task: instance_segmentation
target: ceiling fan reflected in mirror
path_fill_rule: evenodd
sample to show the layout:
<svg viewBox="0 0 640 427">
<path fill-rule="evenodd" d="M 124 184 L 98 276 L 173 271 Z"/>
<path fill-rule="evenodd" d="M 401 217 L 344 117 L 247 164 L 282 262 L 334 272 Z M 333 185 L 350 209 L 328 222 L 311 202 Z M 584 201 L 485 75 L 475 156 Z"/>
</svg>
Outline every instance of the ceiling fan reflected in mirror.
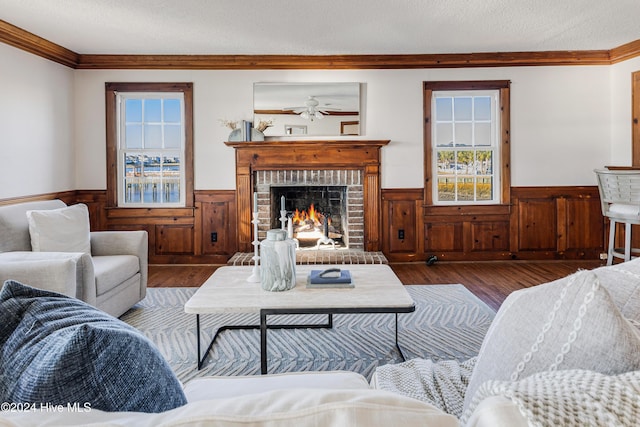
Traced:
<svg viewBox="0 0 640 427">
<path fill-rule="evenodd" d="M 326 103 L 321 105 L 315 96 L 309 96 L 305 102 L 305 106 L 287 107 L 283 108 L 283 111 L 292 111 L 300 115 L 303 119 L 312 121 L 315 119 L 322 120 L 325 114 L 329 114 L 330 111 L 341 111 L 340 108 L 331 107 L 331 104 Z"/>
</svg>

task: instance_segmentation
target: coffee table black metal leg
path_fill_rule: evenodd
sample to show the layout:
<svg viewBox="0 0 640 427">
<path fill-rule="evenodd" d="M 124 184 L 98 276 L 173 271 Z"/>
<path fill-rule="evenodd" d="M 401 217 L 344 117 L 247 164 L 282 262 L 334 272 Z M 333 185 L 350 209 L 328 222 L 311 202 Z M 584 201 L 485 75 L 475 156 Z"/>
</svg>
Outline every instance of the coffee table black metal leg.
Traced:
<svg viewBox="0 0 640 427">
<path fill-rule="evenodd" d="M 197 339 L 197 366 L 199 371 L 202 367 L 207 357 L 219 335 L 223 332 L 227 330 L 255 330 L 260 328 L 255 325 L 228 325 L 219 327 L 216 331 L 205 352 L 201 356 L 200 323 L 200 319 L 199 314 L 196 314 L 196 319 L 197 323 L 196 327 Z"/>
<path fill-rule="evenodd" d="M 261 335 L 260 342 L 260 350 L 261 354 L 260 358 L 261 362 L 261 374 L 267 374 L 267 315 L 261 311 L 260 316 L 260 331 Z"/>
<path fill-rule="evenodd" d="M 406 359 L 401 348 L 399 344 L 398 337 L 398 313 L 395 313 L 395 344 L 398 351 L 403 361 L 406 361 Z"/>
<path fill-rule="evenodd" d="M 200 315 L 196 314 L 196 328 L 197 350 L 197 364 L 198 370 L 200 370 L 202 366 L 201 355 L 200 357 L 201 352 L 200 341 Z"/>
</svg>

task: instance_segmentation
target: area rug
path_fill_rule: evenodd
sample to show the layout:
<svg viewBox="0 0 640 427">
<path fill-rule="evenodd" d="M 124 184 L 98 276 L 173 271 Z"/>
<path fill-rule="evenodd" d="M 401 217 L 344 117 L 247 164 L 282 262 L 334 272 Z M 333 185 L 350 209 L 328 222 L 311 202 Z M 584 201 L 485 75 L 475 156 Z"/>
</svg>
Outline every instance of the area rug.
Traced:
<svg viewBox="0 0 640 427">
<path fill-rule="evenodd" d="M 259 330 L 239 330 L 225 331 L 220 334 L 200 371 L 196 366 L 196 315 L 184 313 L 183 306 L 197 288 L 148 288 L 146 298 L 122 316 L 122 320 L 137 328 L 155 343 L 180 380 L 184 382 L 196 377 L 208 375 L 252 375 L 260 373 Z M 394 344 L 394 314 L 335 314 L 332 329 L 292 329 L 268 330 L 268 373 L 300 371 L 349 370 L 361 373 L 369 379 L 377 366 L 403 361 Z M 495 313 L 461 284 L 449 285 L 411 285 L 405 286 L 417 305 L 414 313 L 399 314 L 399 343 L 407 359 L 419 357 L 436 361 L 453 359 L 463 361 L 476 355 Z M 201 315 L 201 343 L 204 351 L 218 327 L 225 325 L 259 324 L 258 315 L 226 314 Z M 288 315 L 277 317 L 277 323 L 322 323 L 326 321 L 326 315 Z"/>
</svg>

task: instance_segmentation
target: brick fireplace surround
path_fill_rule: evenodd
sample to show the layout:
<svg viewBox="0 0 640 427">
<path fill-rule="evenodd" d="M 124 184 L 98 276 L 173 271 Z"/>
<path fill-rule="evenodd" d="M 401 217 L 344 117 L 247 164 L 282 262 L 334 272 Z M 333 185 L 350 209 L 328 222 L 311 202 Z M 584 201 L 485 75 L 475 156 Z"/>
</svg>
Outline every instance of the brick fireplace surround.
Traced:
<svg viewBox="0 0 640 427">
<path fill-rule="evenodd" d="M 251 207 L 253 191 L 258 191 L 260 212 L 268 211 L 268 208 L 262 208 L 260 200 L 268 202 L 268 197 L 262 177 L 277 177 L 293 176 L 293 172 L 284 174 L 284 170 L 300 172 L 313 171 L 307 174 L 330 179 L 341 176 L 348 177 L 356 175 L 360 184 L 354 184 L 353 194 L 362 193 L 362 218 L 354 217 L 353 222 L 361 224 L 361 232 L 356 225 L 352 232 L 354 236 L 359 236 L 353 242 L 356 248 L 368 251 L 381 251 L 381 219 L 380 148 L 388 144 L 390 140 L 337 140 L 291 141 L 228 142 L 224 143 L 236 149 L 236 196 L 239 251 L 248 252 L 253 251 L 252 240 Z M 353 202 L 354 210 L 358 210 L 359 203 Z"/>
<path fill-rule="evenodd" d="M 272 221 L 273 203 L 271 199 L 271 186 L 281 187 L 310 186 L 340 186 L 346 188 L 346 228 L 344 236 L 349 248 L 362 250 L 364 246 L 364 214 L 362 178 L 362 171 L 357 169 L 345 170 L 331 170 L 302 170 L 256 171 L 254 179 L 255 187 L 258 197 L 258 209 L 260 222 L 258 234 L 259 240 L 265 239 L 267 230 L 271 228 Z M 275 200 L 276 205 L 280 207 L 280 200 Z M 279 227 L 281 225 L 280 221 L 276 221 Z"/>
</svg>

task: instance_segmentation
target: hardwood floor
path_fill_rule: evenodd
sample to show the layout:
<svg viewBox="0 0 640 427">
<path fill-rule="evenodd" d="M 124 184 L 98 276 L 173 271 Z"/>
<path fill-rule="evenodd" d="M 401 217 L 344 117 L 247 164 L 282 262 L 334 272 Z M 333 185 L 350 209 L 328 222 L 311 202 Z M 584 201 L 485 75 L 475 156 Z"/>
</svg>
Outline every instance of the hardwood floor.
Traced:
<svg viewBox="0 0 640 427">
<path fill-rule="evenodd" d="M 497 310 L 507 296 L 513 291 L 537 285 L 564 277 L 581 269 L 591 269 L 604 265 L 602 261 L 572 261 L 497 261 L 475 262 L 438 262 L 431 266 L 421 263 L 390 264 L 394 271 L 404 284 L 448 284 L 459 283 L 463 285 L 493 309 Z"/>
<path fill-rule="evenodd" d="M 430 267 L 423 263 L 391 263 L 391 267 L 404 284 L 448 284 L 461 283 L 488 305 L 496 310 L 511 292 L 561 278 L 582 269 L 593 269 L 605 264 L 601 261 L 571 261 L 497 261 L 475 262 L 438 262 Z M 198 287 L 220 266 L 213 265 L 149 265 L 148 287 Z"/>
</svg>

